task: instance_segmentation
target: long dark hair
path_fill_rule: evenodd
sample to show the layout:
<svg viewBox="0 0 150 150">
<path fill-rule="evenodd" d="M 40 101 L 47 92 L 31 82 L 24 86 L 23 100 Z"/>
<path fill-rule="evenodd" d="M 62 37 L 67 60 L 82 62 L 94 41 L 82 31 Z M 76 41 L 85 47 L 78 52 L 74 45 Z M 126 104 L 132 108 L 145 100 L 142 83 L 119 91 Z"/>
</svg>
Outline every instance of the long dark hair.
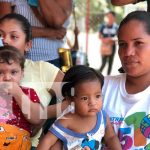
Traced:
<svg viewBox="0 0 150 150">
<path fill-rule="evenodd" d="M 133 20 L 136 20 L 142 23 L 143 23 L 143 25 L 145 29 L 146 33 L 150 35 L 150 12 L 144 11 L 134 11 L 130 13 L 121 21 L 118 31 L 118 34 L 120 30 L 123 25 Z"/>
</svg>

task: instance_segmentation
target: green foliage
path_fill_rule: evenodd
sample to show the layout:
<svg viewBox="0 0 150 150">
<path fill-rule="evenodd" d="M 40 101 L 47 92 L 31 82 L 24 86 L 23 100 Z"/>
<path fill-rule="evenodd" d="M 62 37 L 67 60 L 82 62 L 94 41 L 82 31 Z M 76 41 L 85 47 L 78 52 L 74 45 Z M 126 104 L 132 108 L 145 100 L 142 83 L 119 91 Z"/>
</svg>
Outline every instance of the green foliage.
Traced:
<svg viewBox="0 0 150 150">
<path fill-rule="evenodd" d="M 97 32 L 99 28 L 100 23 L 103 22 L 104 14 L 110 10 L 112 10 L 116 12 L 117 16 L 117 22 L 119 23 L 122 18 L 123 14 L 124 11 L 122 7 L 114 7 L 110 2 L 110 0 L 75 0 L 74 2 L 75 6 L 76 18 L 79 22 L 79 20 L 85 21 L 86 18 L 88 13 L 89 13 L 89 20 L 90 32 Z M 87 12 L 87 2 L 89 2 L 89 12 Z"/>
</svg>

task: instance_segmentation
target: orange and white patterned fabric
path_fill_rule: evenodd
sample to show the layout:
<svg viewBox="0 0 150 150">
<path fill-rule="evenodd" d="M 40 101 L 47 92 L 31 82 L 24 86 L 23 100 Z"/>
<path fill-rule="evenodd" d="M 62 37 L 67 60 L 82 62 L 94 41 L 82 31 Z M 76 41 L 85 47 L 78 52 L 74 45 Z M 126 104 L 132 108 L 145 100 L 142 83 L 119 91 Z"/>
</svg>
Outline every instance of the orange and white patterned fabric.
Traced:
<svg viewBox="0 0 150 150">
<path fill-rule="evenodd" d="M 30 150 L 31 147 L 30 134 L 29 132 L 25 130 L 12 125 L 6 124 L 4 124 L 0 123 L 0 150 Z"/>
</svg>

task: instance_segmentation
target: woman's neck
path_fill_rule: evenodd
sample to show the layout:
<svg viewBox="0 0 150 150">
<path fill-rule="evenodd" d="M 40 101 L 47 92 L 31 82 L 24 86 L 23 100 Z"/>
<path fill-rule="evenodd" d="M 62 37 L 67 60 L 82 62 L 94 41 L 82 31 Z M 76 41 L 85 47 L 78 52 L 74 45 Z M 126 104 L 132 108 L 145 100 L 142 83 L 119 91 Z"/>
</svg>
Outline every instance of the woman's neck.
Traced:
<svg viewBox="0 0 150 150">
<path fill-rule="evenodd" d="M 126 90 L 129 94 L 133 94 L 138 93 L 145 90 L 150 84 L 150 74 L 146 74 L 148 75 L 145 75 L 137 77 L 132 77 L 127 75 L 126 80 L 125 86 Z"/>
</svg>

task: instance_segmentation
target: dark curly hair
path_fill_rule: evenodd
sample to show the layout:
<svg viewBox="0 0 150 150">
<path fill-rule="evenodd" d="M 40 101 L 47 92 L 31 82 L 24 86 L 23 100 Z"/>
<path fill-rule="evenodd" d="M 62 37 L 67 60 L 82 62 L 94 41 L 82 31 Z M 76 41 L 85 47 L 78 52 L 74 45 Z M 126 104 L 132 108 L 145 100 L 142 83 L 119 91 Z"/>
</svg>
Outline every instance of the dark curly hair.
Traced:
<svg viewBox="0 0 150 150">
<path fill-rule="evenodd" d="M 24 69 L 25 58 L 23 54 L 16 48 L 12 46 L 7 46 L 9 45 L 1 47 L 0 48 L 0 63 L 8 63 L 6 64 L 11 65 L 12 63 L 12 61 L 18 63 L 20 65 L 21 69 Z"/>
</svg>

